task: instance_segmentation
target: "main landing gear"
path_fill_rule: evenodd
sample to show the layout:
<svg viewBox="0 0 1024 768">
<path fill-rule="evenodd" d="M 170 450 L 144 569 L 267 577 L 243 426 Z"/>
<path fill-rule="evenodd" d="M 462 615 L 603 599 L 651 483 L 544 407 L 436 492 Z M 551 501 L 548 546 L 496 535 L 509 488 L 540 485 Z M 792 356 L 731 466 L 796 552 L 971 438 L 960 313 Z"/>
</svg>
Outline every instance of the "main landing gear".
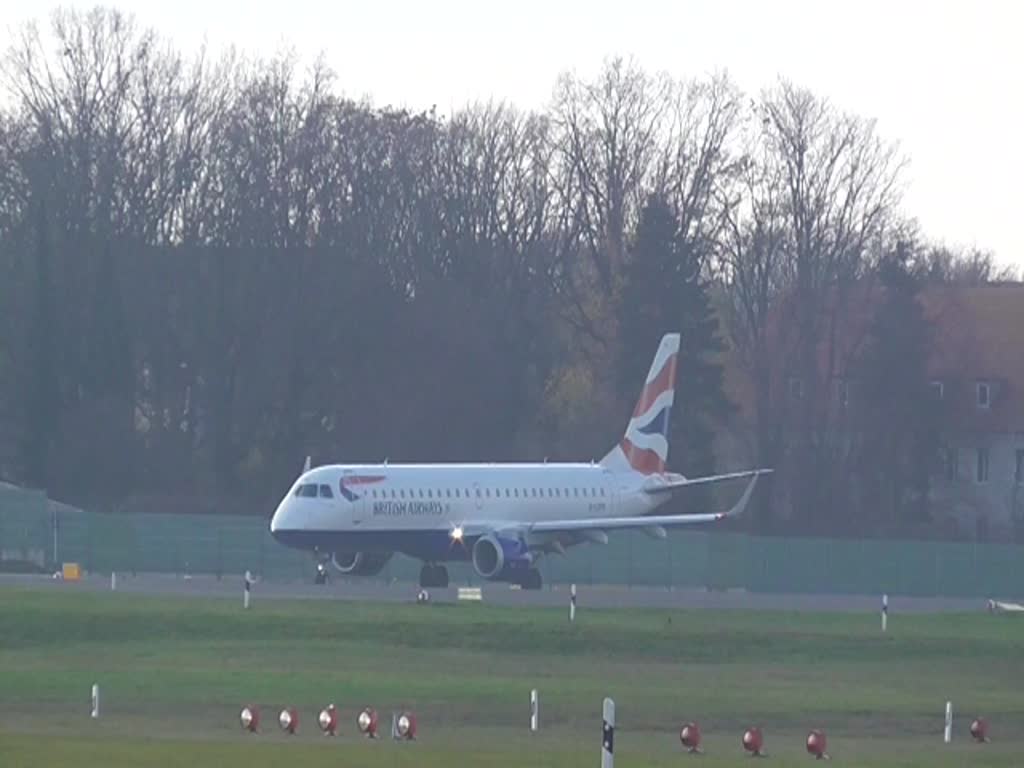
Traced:
<svg viewBox="0 0 1024 768">
<path fill-rule="evenodd" d="M 542 579 L 541 572 L 535 568 L 531 568 L 525 573 L 520 581 L 521 587 L 526 590 L 538 590 L 542 588 Z"/>
<path fill-rule="evenodd" d="M 443 565 L 424 564 L 421 569 L 420 578 L 420 584 L 421 588 L 447 588 L 449 585 L 449 578 L 447 568 Z"/>
</svg>

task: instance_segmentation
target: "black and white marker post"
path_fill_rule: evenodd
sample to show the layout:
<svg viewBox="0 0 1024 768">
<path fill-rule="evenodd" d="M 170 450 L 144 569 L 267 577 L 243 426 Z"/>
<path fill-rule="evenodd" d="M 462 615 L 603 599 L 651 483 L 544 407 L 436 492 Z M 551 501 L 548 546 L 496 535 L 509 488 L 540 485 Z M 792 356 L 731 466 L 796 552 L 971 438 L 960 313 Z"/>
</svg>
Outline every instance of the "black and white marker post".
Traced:
<svg viewBox="0 0 1024 768">
<path fill-rule="evenodd" d="M 882 602 L 881 623 L 882 632 L 885 633 L 887 630 L 888 602 L 888 598 L 887 594 L 883 594 Z"/>
<path fill-rule="evenodd" d="M 614 701 L 610 698 L 605 698 L 603 704 L 603 727 L 601 761 L 601 768 L 614 768 L 614 740 L 615 718 L 615 706 Z"/>
<path fill-rule="evenodd" d="M 576 608 L 576 586 L 574 582 L 571 586 L 570 595 L 569 618 L 570 623 L 574 623 Z"/>
<path fill-rule="evenodd" d="M 249 570 L 246 570 L 244 576 L 244 593 L 243 604 L 245 609 L 250 608 L 250 598 L 252 583 L 253 583 L 251 574 Z"/>
<path fill-rule="evenodd" d="M 531 708 L 530 728 L 531 732 L 537 732 L 539 725 L 539 706 L 538 693 L 537 689 L 532 689 L 530 698 Z"/>
</svg>

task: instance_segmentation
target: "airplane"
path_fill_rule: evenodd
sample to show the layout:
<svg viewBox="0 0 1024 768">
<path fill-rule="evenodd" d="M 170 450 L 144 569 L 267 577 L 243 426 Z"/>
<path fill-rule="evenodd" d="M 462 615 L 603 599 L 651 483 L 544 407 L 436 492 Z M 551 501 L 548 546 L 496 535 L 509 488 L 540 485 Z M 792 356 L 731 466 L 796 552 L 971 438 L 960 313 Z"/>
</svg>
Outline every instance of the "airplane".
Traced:
<svg viewBox="0 0 1024 768">
<path fill-rule="evenodd" d="M 609 530 L 638 529 L 655 538 L 665 538 L 669 527 L 718 522 L 740 514 L 749 502 L 759 476 L 773 470 L 757 469 L 692 478 L 666 471 L 670 412 L 674 399 L 679 333 L 668 333 L 662 338 L 623 438 L 597 463 L 488 463 L 311 465 L 308 456 L 302 473 L 279 504 L 270 521 L 271 536 L 286 546 L 313 551 L 319 557 L 329 558 L 338 571 L 349 576 L 371 576 L 380 572 L 396 551 L 422 561 L 420 587 L 447 588 L 449 580 L 445 562 L 468 561 L 482 579 L 519 585 L 525 589 L 539 589 L 543 583 L 536 563 L 542 557 L 585 542 L 607 543 Z M 679 489 L 742 478 L 751 478 L 739 501 L 727 511 L 699 514 L 654 514 Z"/>
</svg>

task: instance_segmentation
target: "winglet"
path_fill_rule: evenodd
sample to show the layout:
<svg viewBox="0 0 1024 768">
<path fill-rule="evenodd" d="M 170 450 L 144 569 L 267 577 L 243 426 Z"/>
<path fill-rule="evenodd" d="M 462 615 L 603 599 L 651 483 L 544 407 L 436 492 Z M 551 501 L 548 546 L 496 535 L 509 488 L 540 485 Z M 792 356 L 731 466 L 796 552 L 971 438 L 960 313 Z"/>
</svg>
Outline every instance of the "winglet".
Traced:
<svg viewBox="0 0 1024 768">
<path fill-rule="evenodd" d="M 303 474 L 310 471 L 311 465 L 311 456 L 307 455 L 305 459 L 304 465 L 302 470 Z"/>
<path fill-rule="evenodd" d="M 732 508 L 726 512 L 722 513 L 720 519 L 725 519 L 740 516 L 745 510 L 753 494 L 759 476 L 763 473 L 771 473 L 771 469 L 761 470 L 756 471 L 742 496 Z"/>
</svg>

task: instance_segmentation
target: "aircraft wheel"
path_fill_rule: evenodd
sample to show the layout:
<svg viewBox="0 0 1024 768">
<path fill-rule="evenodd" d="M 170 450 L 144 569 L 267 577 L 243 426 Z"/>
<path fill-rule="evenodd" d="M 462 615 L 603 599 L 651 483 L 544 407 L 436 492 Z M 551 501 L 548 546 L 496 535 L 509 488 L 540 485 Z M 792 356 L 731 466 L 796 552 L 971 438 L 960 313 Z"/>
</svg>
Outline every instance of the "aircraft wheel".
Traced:
<svg viewBox="0 0 1024 768">
<path fill-rule="evenodd" d="M 434 587 L 433 579 L 434 573 L 434 566 L 425 563 L 421 568 L 419 583 L 421 588 L 430 588 Z"/>
<path fill-rule="evenodd" d="M 538 569 L 532 568 L 524 576 L 521 585 L 523 589 L 532 590 L 538 590 L 542 588 L 542 577 L 541 573 Z"/>
</svg>

